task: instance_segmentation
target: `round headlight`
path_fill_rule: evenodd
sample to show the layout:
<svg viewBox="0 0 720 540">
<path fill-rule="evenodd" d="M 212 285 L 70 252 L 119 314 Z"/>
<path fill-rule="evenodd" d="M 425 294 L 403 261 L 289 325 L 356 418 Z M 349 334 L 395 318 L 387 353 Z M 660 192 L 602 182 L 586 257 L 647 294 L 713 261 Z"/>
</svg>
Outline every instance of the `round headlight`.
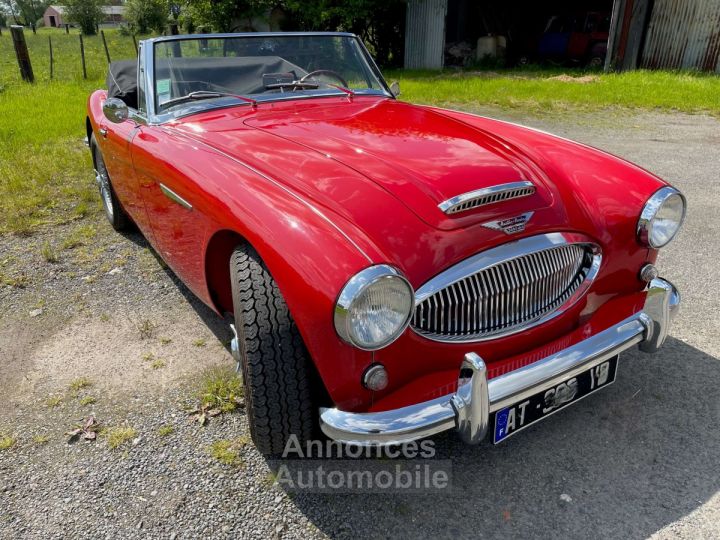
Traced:
<svg viewBox="0 0 720 540">
<path fill-rule="evenodd" d="M 409 324 L 414 305 L 414 292 L 407 280 L 395 269 L 386 265 L 378 265 L 363 270 L 350 279 L 341 292 L 335 305 L 334 323 L 339 336 L 348 343 L 364 350 L 376 350 L 388 345 L 397 339 Z"/>
<path fill-rule="evenodd" d="M 671 187 L 664 187 L 657 191 L 646 203 L 642 211 L 637 227 L 638 239 L 644 245 L 654 248 L 660 248 L 668 244 L 679 230 L 685 215 L 685 199 L 679 191 Z"/>
</svg>

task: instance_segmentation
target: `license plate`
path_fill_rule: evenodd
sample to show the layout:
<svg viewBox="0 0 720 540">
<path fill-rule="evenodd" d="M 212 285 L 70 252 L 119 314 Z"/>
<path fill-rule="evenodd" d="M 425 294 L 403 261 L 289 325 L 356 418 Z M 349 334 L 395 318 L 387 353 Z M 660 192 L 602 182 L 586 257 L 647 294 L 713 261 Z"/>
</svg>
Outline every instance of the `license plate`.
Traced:
<svg viewBox="0 0 720 540">
<path fill-rule="evenodd" d="M 597 391 L 610 385 L 615 380 L 617 369 L 618 355 L 558 384 L 537 393 L 524 400 L 496 412 L 493 442 L 496 444 L 529 426 Z"/>
</svg>

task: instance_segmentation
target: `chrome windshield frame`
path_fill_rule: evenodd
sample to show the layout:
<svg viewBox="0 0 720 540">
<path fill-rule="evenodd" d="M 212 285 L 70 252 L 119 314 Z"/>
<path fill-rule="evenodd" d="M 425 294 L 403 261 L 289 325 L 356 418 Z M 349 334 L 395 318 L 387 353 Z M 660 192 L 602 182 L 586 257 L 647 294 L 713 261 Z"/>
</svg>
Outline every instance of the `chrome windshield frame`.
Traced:
<svg viewBox="0 0 720 540">
<path fill-rule="evenodd" d="M 238 106 L 250 106 L 250 103 L 240 102 L 231 98 L 220 98 L 211 102 L 204 102 L 200 107 L 197 103 L 191 110 L 181 109 L 176 111 L 159 113 L 156 109 L 154 74 L 155 44 L 174 41 L 232 39 L 245 37 L 250 38 L 315 37 L 342 37 L 354 39 L 371 72 L 379 81 L 382 89 L 374 90 L 370 89 L 355 91 L 355 97 L 372 96 L 396 99 L 372 57 L 362 41 L 355 34 L 342 32 L 243 32 L 238 33 L 196 34 L 163 36 L 140 41 L 140 52 L 143 56 L 144 68 L 144 79 L 137 84 L 144 84 L 146 89 L 145 97 L 147 116 L 147 123 L 153 125 L 161 124 L 184 117 L 206 111 Z M 279 101 L 311 99 L 325 97 L 340 97 L 347 98 L 347 94 L 339 90 L 310 94 L 298 93 L 292 96 L 285 94 L 272 94 L 272 98 L 252 95 L 258 104 Z"/>
</svg>

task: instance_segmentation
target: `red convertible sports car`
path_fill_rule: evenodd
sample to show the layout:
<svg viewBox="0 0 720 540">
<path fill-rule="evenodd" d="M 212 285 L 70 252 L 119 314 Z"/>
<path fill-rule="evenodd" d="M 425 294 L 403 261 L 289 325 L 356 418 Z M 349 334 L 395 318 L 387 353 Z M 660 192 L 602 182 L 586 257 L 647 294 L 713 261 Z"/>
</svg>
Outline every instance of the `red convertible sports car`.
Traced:
<svg viewBox="0 0 720 540">
<path fill-rule="evenodd" d="M 355 445 L 396 445 L 453 429 L 469 444 L 488 438 L 497 443 L 614 381 L 620 352 L 634 346 L 653 353 L 664 343 L 681 298 L 673 285 L 659 277 L 654 265 L 659 250 L 674 238 L 685 216 L 685 198 L 675 189 L 645 170 L 601 151 L 529 128 L 470 114 L 398 101 L 360 40 L 345 32 L 169 36 L 142 41 L 137 61 L 111 64 L 107 88 L 90 95 L 86 128 L 106 216 L 117 230 L 134 223 L 178 276 L 202 300 L 233 323 L 232 351 L 243 372 L 247 412 L 254 442 L 263 453 L 279 454 L 292 436 L 310 440 L 320 427 L 329 438 Z"/>
</svg>

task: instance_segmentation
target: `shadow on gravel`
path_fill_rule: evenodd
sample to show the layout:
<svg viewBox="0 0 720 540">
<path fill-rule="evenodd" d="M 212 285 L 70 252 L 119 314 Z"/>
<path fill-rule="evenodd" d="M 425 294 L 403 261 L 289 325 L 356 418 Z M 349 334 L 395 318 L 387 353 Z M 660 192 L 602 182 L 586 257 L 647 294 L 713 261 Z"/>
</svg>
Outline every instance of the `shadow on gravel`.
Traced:
<svg viewBox="0 0 720 540">
<path fill-rule="evenodd" d="M 452 492 L 444 495 L 377 494 L 345 495 L 292 494 L 295 504 L 318 528 L 333 539 L 361 535 L 369 537 L 460 537 L 589 538 L 644 538 L 696 509 L 720 490 L 720 476 L 717 471 L 720 442 L 720 361 L 678 340 L 670 339 L 661 352 L 653 356 L 634 351 L 622 356 L 617 380 L 612 386 L 499 445 L 464 446 L 453 434 L 436 437 L 437 459 L 452 459 Z"/>
<path fill-rule="evenodd" d="M 223 345 L 229 353 L 230 351 L 230 339 L 233 337 L 227 320 L 216 313 L 195 296 L 193 292 L 182 282 L 164 261 L 140 232 L 137 231 L 119 232 L 125 238 L 141 248 L 147 248 L 157 261 L 159 265 L 188 303 L 207 327 Z"/>
</svg>

